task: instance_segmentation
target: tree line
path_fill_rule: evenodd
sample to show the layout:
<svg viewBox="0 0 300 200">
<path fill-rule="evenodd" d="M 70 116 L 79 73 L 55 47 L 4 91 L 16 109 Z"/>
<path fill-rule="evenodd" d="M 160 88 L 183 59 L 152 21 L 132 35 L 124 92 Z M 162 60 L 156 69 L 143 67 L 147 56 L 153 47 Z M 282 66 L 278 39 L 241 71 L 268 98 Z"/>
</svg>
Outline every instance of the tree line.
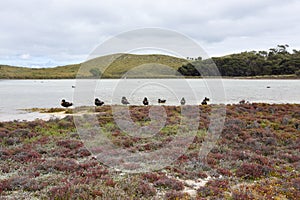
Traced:
<svg viewBox="0 0 300 200">
<path fill-rule="evenodd" d="M 185 76 L 211 76 L 216 74 L 213 70 L 213 66 L 216 65 L 218 69 L 221 76 L 251 76 L 274 75 L 286 75 L 295 74 L 300 76 L 300 51 L 294 49 L 291 53 L 288 50 L 289 45 L 277 45 L 277 48 L 271 48 L 267 51 L 255 51 L 245 52 L 234 54 L 229 55 L 221 57 L 213 57 L 210 59 L 204 59 L 206 60 L 198 59 L 194 60 L 182 66 L 178 70 L 178 72 Z"/>
</svg>

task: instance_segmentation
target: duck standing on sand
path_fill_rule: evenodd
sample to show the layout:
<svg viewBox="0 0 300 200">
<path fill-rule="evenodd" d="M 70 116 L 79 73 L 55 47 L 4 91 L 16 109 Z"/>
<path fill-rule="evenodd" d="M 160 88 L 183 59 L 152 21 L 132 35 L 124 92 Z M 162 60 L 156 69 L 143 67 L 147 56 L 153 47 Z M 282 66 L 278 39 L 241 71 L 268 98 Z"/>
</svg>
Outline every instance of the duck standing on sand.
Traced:
<svg viewBox="0 0 300 200">
<path fill-rule="evenodd" d="M 181 102 L 180 100 L 181 105 L 185 105 L 186 102 L 184 97 L 182 97 Z"/>
<path fill-rule="evenodd" d="M 149 102 L 146 96 L 143 101 L 143 105 L 149 105 Z"/>
<path fill-rule="evenodd" d="M 121 103 L 124 105 L 130 104 L 126 98 L 126 97 L 123 96 L 121 100 Z"/>
<path fill-rule="evenodd" d="M 105 103 L 104 102 L 100 100 L 97 98 L 96 98 L 94 102 L 95 105 L 97 106 L 101 106 Z"/>
<path fill-rule="evenodd" d="M 61 103 L 61 107 L 62 106 L 67 108 L 73 105 L 73 103 L 65 101 L 65 99 L 62 99 Z"/>
<path fill-rule="evenodd" d="M 209 98 L 205 97 L 201 104 L 203 105 L 207 105 L 207 101 L 209 101 Z"/>
<path fill-rule="evenodd" d="M 158 99 L 158 103 L 161 104 L 162 103 L 166 103 L 166 100 L 164 99 Z"/>
</svg>

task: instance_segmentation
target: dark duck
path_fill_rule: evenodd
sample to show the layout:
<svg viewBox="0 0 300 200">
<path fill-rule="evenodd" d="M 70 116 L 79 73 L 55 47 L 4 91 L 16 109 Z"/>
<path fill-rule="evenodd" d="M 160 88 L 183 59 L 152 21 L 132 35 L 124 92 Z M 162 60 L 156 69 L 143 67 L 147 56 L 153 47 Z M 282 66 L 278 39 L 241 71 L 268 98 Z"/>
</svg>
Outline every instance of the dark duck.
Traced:
<svg viewBox="0 0 300 200">
<path fill-rule="evenodd" d="M 181 105 L 185 105 L 186 102 L 184 97 L 183 97 L 180 102 Z"/>
<path fill-rule="evenodd" d="M 207 105 L 207 103 L 209 100 L 209 98 L 205 97 L 201 104 L 203 105 Z"/>
<path fill-rule="evenodd" d="M 149 105 L 149 102 L 146 96 L 143 101 L 143 105 Z"/>
<path fill-rule="evenodd" d="M 94 102 L 95 105 L 97 106 L 101 106 L 105 103 L 104 102 L 100 100 L 97 98 L 96 98 Z"/>
<path fill-rule="evenodd" d="M 121 102 L 124 106 L 125 105 L 130 104 L 126 98 L 127 97 L 122 97 Z"/>
<path fill-rule="evenodd" d="M 158 99 L 158 103 L 161 104 L 162 103 L 166 103 L 166 100 L 164 99 Z"/>
<path fill-rule="evenodd" d="M 67 108 L 73 105 L 73 103 L 69 102 L 68 102 L 64 99 L 62 99 L 61 103 L 61 107 L 62 106 Z"/>
</svg>

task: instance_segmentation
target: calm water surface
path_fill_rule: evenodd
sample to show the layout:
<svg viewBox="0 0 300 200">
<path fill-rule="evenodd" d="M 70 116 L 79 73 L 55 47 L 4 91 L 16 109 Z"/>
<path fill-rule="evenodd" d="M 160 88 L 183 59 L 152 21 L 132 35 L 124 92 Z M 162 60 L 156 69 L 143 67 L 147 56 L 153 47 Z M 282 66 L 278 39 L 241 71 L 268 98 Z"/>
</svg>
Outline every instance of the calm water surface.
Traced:
<svg viewBox="0 0 300 200">
<path fill-rule="evenodd" d="M 131 104 L 140 105 L 145 95 L 152 105 L 156 105 L 158 98 L 167 99 L 167 105 L 178 105 L 181 97 L 185 97 L 187 104 L 199 104 L 205 96 L 210 97 L 212 103 L 237 103 L 243 99 L 253 102 L 280 103 L 300 103 L 300 80 L 256 80 L 222 79 L 151 79 L 128 79 L 126 80 L 95 80 L 91 87 L 88 87 L 82 91 L 77 87 L 73 88 L 74 85 L 80 86 L 82 82 L 76 82 L 76 80 L 0 80 L 0 121 L 4 121 L 18 119 L 23 120 L 31 120 L 37 117 L 44 119 L 49 118 L 49 114 L 29 113 L 20 110 L 26 108 L 43 108 L 60 107 L 60 102 L 62 98 L 72 101 L 79 95 L 85 96 L 85 100 L 75 105 L 93 105 L 93 100 L 96 96 L 105 101 L 105 104 L 119 104 L 122 96 L 126 96 Z M 92 86 L 96 82 L 96 87 Z"/>
</svg>

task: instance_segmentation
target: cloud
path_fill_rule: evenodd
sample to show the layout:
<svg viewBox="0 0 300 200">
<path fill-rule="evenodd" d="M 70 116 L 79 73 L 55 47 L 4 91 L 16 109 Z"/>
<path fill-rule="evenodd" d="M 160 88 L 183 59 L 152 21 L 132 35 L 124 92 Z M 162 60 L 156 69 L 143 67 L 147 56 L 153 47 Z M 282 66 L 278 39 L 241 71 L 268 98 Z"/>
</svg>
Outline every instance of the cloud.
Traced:
<svg viewBox="0 0 300 200">
<path fill-rule="evenodd" d="M 30 54 L 26 53 L 28 54 L 24 54 L 20 55 L 21 60 L 22 59 L 25 59 L 26 60 L 30 58 Z"/>
<path fill-rule="evenodd" d="M 281 1 L 277 0 L 247 0 L 243 1 L 233 0 L 221 1 L 223 0 L 201 1 L 194 0 L 182 1 L 161 0 L 153 2 L 144 0 L 139 1 L 131 0 L 122 1 L 118 0 L 105 1 L 91 0 L 83 1 L 61 0 L 47 0 L 43 1 L 35 0 L 9 0 L 0 2 L 0 62 L 5 64 L 16 63 L 23 65 L 31 65 L 27 63 L 40 63 L 42 57 L 46 66 L 50 59 L 53 63 L 71 63 L 83 61 L 94 48 L 100 43 L 122 32 L 145 27 L 156 27 L 165 28 L 185 34 L 199 43 L 211 56 L 255 49 L 267 49 L 282 43 L 290 44 L 291 48 L 300 48 L 300 29 L 298 25 L 300 20 L 300 2 L 296 0 Z"/>
</svg>

